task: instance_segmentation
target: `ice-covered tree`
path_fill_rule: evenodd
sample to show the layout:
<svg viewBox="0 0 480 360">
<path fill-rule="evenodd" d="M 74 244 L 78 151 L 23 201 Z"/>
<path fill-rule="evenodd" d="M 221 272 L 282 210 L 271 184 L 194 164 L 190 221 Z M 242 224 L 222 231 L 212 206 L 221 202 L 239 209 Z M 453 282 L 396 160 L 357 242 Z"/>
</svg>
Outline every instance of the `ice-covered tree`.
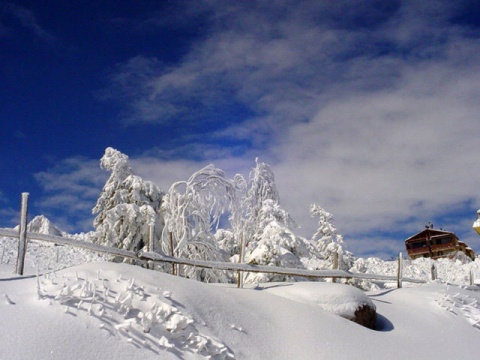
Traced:
<svg viewBox="0 0 480 360">
<path fill-rule="evenodd" d="M 292 268 L 304 268 L 301 258 L 310 256 L 311 252 L 311 247 L 308 242 L 304 239 L 295 235 L 289 226 L 289 216 L 287 212 L 280 207 L 278 203 L 270 199 L 266 199 L 263 203 L 258 215 L 258 226 L 263 230 L 259 234 L 259 238 L 254 241 L 249 243 L 246 254 L 247 262 L 251 264 L 267 265 Z M 259 273 L 249 273 L 245 280 L 247 283 L 292 280 L 292 278 L 284 275 L 267 274 Z"/>
<path fill-rule="evenodd" d="M 230 219 L 233 234 L 233 238 L 224 236 L 229 242 L 231 248 L 239 249 L 240 262 L 264 265 L 270 265 L 286 267 L 303 267 L 299 257 L 309 253 L 308 244 L 293 233 L 290 228 L 295 225 L 289 214 L 279 205 L 279 194 L 275 184 L 274 174 L 269 166 L 257 160 L 255 168 L 250 173 L 248 185 L 237 176 L 235 183 L 244 184 L 237 187 L 236 200 Z M 246 282 L 285 280 L 283 276 L 279 276 L 252 273 L 247 275 Z"/>
<path fill-rule="evenodd" d="M 263 228 L 260 222 L 259 216 L 264 200 L 278 200 L 278 192 L 275 185 L 273 173 L 267 164 L 261 163 L 256 158 L 256 167 L 251 171 L 248 183 L 242 175 L 238 174 L 231 181 L 234 190 L 230 207 L 230 214 L 229 219 L 230 225 L 230 229 L 221 231 L 217 234 L 217 238 L 222 248 L 230 255 L 234 261 L 244 262 L 246 249 L 248 246 L 255 247 L 251 243 L 258 240 Z"/>
<path fill-rule="evenodd" d="M 247 214 L 252 233 L 252 240 L 258 240 L 261 236 L 265 225 L 262 221 L 265 217 L 262 220 L 261 212 L 265 201 L 270 200 L 275 204 L 279 204 L 279 194 L 276 186 L 273 172 L 269 166 L 265 163 L 260 162 L 256 158 L 256 165 L 250 174 L 250 183 L 246 194 Z M 287 217 L 278 220 L 289 221 L 289 217 Z M 289 214 L 283 213 L 281 215 L 287 215 Z"/>
<path fill-rule="evenodd" d="M 130 175 L 132 175 L 132 170 L 128 160 L 128 156 L 115 149 L 108 147 L 100 161 L 100 167 L 105 170 L 110 172 L 110 176 L 104 186 L 95 206 L 92 210 L 93 214 L 98 214 L 94 222 L 95 227 L 102 222 L 106 216 L 106 212 L 116 206 L 117 204 L 124 203 L 126 195 L 125 190 L 122 184 L 125 179 Z"/>
<path fill-rule="evenodd" d="M 235 190 L 231 181 L 227 179 L 224 172 L 210 164 L 195 173 L 186 181 L 180 181 L 173 184 L 166 195 L 162 206 L 165 222 L 163 237 L 162 250 L 167 254 L 172 254 L 177 257 L 215 261 L 225 261 L 226 258 L 214 236 L 222 217 L 228 209 L 234 196 Z M 224 272 L 194 268 L 182 265 L 179 269 L 180 275 L 208 282 L 218 282 L 227 280 Z"/>
<path fill-rule="evenodd" d="M 236 239 L 244 239 L 246 247 L 253 242 L 259 240 L 266 225 L 269 220 L 262 212 L 265 201 L 271 201 L 271 204 L 279 204 L 279 195 L 275 183 L 274 175 L 269 166 L 265 163 L 260 162 L 256 158 L 256 167 L 250 172 L 248 184 L 241 175 L 237 175 L 234 180 L 236 190 L 235 202 L 232 208 L 232 214 L 230 218 L 230 222 Z M 287 212 L 276 212 L 277 220 L 286 223 L 291 220 Z"/>
<path fill-rule="evenodd" d="M 103 188 L 97 203 L 92 212 L 97 215 L 94 221 L 94 225 L 96 229 L 94 241 L 101 244 L 129 250 L 139 250 L 145 245 L 150 234 L 150 229 L 153 229 L 153 241 L 159 246 L 163 221 L 159 211 L 164 193 L 152 182 L 144 180 L 138 176 L 134 175 L 128 160 L 128 156 L 115 149 L 108 147 L 101 159 L 100 164 L 103 169 L 111 172 L 110 176 Z"/>
<path fill-rule="evenodd" d="M 324 267 L 331 268 L 338 266 L 338 269 L 347 270 L 353 265 L 353 258 L 352 254 L 344 249 L 343 237 L 339 235 L 333 221 L 333 215 L 316 204 L 312 204 L 310 208 L 311 217 L 318 217 L 318 229 L 312 237 L 311 241 L 320 256 L 324 261 Z M 338 265 L 334 263 L 338 261 Z"/>
<path fill-rule="evenodd" d="M 227 252 L 236 262 L 243 262 L 245 245 L 250 235 L 251 229 L 247 215 L 249 207 L 247 201 L 245 201 L 247 189 L 247 184 L 243 176 L 238 173 L 231 182 L 233 187 L 233 195 L 231 199 L 229 210 L 230 210 L 229 221 L 231 228 L 223 231 L 217 235 L 221 248 L 227 251 Z"/>
</svg>

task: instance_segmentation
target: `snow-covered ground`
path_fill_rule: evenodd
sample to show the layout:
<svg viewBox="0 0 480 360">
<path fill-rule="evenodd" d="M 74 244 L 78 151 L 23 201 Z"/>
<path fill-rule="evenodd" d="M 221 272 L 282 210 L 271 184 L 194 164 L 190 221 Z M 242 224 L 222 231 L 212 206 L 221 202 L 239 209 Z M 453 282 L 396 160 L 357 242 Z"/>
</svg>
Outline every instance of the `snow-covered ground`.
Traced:
<svg viewBox="0 0 480 360">
<path fill-rule="evenodd" d="M 260 284 L 241 289 L 225 284 L 206 284 L 130 265 L 105 262 L 101 257 L 87 251 L 30 242 L 27 255 L 27 274 L 21 278 L 13 274 L 16 240 L 0 238 L 1 267 L 0 272 L 0 359 L 233 359 L 477 359 L 480 352 L 477 345 L 480 339 L 480 288 L 466 286 L 470 268 L 478 269 L 478 262 L 437 261 L 437 272 L 451 284 L 438 280 L 421 286 L 405 284 L 404 288 L 397 290 L 393 284 L 364 284 L 375 290 L 365 293 L 375 306 L 378 314 L 377 330 L 369 330 L 338 315 L 343 311 L 352 311 L 347 299 L 357 303 L 363 301 L 356 288 L 339 284 L 313 282 Z M 355 264 L 365 272 L 392 274 L 396 271 L 396 263 L 364 258 Z M 405 276 L 429 278 L 431 261 L 406 262 Z"/>
</svg>

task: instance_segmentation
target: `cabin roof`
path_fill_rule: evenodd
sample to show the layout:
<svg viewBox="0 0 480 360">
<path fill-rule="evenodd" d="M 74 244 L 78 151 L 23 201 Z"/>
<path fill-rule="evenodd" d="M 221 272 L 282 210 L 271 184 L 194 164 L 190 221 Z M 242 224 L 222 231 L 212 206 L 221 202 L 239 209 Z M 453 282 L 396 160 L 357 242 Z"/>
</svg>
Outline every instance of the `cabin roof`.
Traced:
<svg viewBox="0 0 480 360">
<path fill-rule="evenodd" d="M 426 228 L 418 233 L 406 239 L 405 242 L 416 240 L 417 239 L 425 238 L 428 232 L 431 236 L 442 235 L 452 235 L 457 236 L 452 232 L 447 231 L 438 229 Z"/>
</svg>

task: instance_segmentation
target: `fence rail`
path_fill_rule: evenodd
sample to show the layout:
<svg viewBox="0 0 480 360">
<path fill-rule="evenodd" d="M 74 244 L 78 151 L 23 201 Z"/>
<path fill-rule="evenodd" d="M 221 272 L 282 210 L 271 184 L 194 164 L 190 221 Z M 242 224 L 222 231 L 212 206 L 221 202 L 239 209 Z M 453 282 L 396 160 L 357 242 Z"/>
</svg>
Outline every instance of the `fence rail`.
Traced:
<svg viewBox="0 0 480 360">
<path fill-rule="evenodd" d="M 293 268 L 289 268 L 225 262 L 217 262 L 174 257 L 152 252 L 137 252 L 105 246 L 78 240 L 66 238 L 58 236 L 41 234 L 32 232 L 26 232 L 26 239 L 31 240 L 46 241 L 54 244 L 71 246 L 90 250 L 96 252 L 138 260 L 146 262 L 178 264 L 196 267 L 227 271 L 235 271 L 259 273 L 269 273 L 310 278 L 332 278 L 359 279 L 389 281 L 397 281 L 401 288 L 401 282 L 421 283 L 425 283 L 425 280 L 402 277 L 400 272 L 400 276 L 372 274 L 359 273 L 341 270 L 312 270 Z M 20 239 L 19 231 L 5 228 L 0 228 L 0 236 Z"/>
<path fill-rule="evenodd" d="M 402 282 L 421 283 L 425 283 L 425 280 L 402 277 L 402 266 L 401 253 L 399 257 L 397 276 L 359 273 L 341 270 L 312 270 L 293 268 L 285 268 L 273 266 L 265 266 L 239 263 L 221 262 L 216 262 L 183 258 L 178 258 L 157 253 L 150 251 L 146 251 L 135 252 L 72 239 L 59 236 L 41 234 L 26 231 L 28 208 L 28 193 L 22 193 L 22 206 L 20 226 L 18 231 L 12 229 L 0 228 L 0 236 L 14 238 L 18 238 L 19 242 L 19 249 L 16 270 L 17 274 L 23 275 L 23 271 L 24 261 L 28 240 L 35 240 L 44 241 L 60 245 L 64 245 L 82 248 L 97 252 L 133 259 L 146 262 L 178 264 L 197 267 L 227 271 L 262 273 L 271 273 L 290 276 L 294 276 L 310 278 L 334 278 L 357 279 L 388 281 L 397 281 L 397 286 L 402 288 Z"/>
<path fill-rule="evenodd" d="M 394 276 L 382 275 L 359 273 L 342 270 L 311 270 L 295 268 L 287 268 L 272 266 L 267 266 L 248 264 L 233 263 L 227 262 L 216 262 L 181 258 L 177 258 L 157 253 L 147 252 L 138 252 L 138 258 L 145 260 L 151 260 L 157 262 L 164 262 L 174 264 L 178 264 L 220 270 L 265 273 L 269 273 L 292 276 L 296 276 L 310 278 L 347 278 L 394 281 L 398 281 L 398 276 Z M 401 281 L 416 283 L 425 283 L 425 280 L 409 278 L 402 278 Z"/>
<path fill-rule="evenodd" d="M 28 240 L 33 240 L 44 241 L 52 243 L 59 245 L 66 245 L 86 249 L 97 252 L 128 258 L 138 259 L 137 252 L 132 251 L 110 247 L 73 239 L 53 235 L 49 235 L 31 232 L 26 232 L 26 236 Z M 12 229 L 0 228 L 0 236 L 10 237 L 15 238 L 19 238 L 19 232 Z"/>
</svg>

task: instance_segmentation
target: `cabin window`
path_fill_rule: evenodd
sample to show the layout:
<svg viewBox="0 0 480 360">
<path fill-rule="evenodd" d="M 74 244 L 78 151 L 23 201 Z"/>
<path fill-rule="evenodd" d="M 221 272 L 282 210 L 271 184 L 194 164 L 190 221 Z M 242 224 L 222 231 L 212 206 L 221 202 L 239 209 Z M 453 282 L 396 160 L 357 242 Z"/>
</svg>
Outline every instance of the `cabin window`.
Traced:
<svg viewBox="0 0 480 360">
<path fill-rule="evenodd" d="M 423 241 L 421 242 L 414 242 L 409 244 L 411 249 L 415 249 L 420 248 L 428 245 L 425 243 L 427 242 Z"/>
<path fill-rule="evenodd" d="M 451 236 L 444 236 L 440 237 L 436 237 L 432 238 L 432 241 L 434 245 L 448 244 L 453 242 Z"/>
</svg>

